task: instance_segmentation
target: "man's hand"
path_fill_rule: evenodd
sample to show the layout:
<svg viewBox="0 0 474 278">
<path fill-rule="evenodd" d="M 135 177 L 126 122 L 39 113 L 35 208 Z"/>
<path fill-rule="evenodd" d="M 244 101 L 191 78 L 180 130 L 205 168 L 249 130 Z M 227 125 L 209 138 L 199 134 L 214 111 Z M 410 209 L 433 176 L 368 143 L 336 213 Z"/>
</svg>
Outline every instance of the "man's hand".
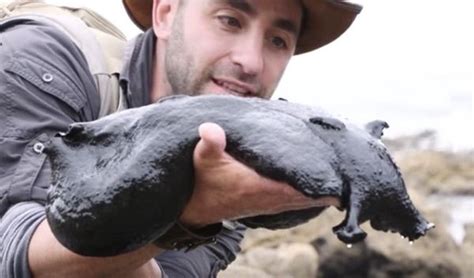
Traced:
<svg viewBox="0 0 474 278">
<path fill-rule="evenodd" d="M 224 130 L 218 125 L 211 123 L 205 123 L 198 128 L 201 139 L 194 150 L 195 186 L 193 194 L 180 218 L 183 223 L 191 227 L 199 227 L 225 220 L 237 219 L 245 217 L 268 214 L 274 214 L 285 211 L 303 209 L 318 206 L 327 206 L 332 205 L 339 206 L 339 201 L 336 197 L 308 198 L 286 183 L 274 181 L 261 176 L 252 169 L 237 161 L 225 152 L 226 141 Z"/>
</svg>

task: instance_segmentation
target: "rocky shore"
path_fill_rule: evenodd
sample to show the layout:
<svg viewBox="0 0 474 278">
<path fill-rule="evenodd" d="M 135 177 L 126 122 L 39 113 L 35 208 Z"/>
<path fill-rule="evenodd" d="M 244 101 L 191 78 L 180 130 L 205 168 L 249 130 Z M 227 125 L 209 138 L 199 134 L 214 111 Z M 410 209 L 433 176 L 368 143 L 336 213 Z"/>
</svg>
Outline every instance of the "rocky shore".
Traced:
<svg viewBox="0 0 474 278">
<path fill-rule="evenodd" d="M 416 135 L 385 141 L 404 176 L 411 199 L 427 219 L 436 224 L 436 228 L 430 231 L 427 236 L 411 244 L 397 234 L 376 232 L 367 223 L 362 226 L 368 233 L 366 240 L 349 248 L 338 240 L 330 229 L 343 219 L 343 213 L 332 208 L 328 209 L 319 217 L 303 225 L 288 230 L 270 231 L 262 229 L 248 230 L 245 238 L 241 245 L 242 251 L 235 262 L 219 274 L 218 278 L 244 277 L 319 278 L 347 277 L 360 278 L 371 277 L 375 278 L 406 277 L 415 278 L 474 277 L 474 150 L 454 153 L 434 149 L 436 138 L 434 132 L 426 131 Z"/>
</svg>

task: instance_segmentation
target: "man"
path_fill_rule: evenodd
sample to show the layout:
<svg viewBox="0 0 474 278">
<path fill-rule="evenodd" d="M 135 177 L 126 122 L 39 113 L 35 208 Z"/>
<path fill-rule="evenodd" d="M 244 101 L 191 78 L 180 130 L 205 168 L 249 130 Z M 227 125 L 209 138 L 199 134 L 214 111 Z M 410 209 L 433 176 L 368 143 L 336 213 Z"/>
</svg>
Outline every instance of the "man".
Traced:
<svg viewBox="0 0 474 278">
<path fill-rule="evenodd" d="M 59 131 L 64 131 L 71 122 L 97 119 L 100 100 L 81 50 L 56 27 L 30 20 L 0 25 L 0 113 L 0 138 L 1 150 L 0 192 L 5 211 L 0 223 L 1 277 L 209 277 L 226 267 L 235 257 L 242 234 L 242 227 L 226 227 L 221 230 L 208 229 L 224 220 L 263 214 L 269 214 L 318 206 L 338 205 L 339 201 L 332 198 L 308 199 L 289 186 L 263 177 L 225 153 L 225 132 L 218 126 L 211 123 L 203 124 L 199 129 L 201 140 L 196 147 L 194 157 L 196 175 L 195 190 L 177 224 L 187 239 L 216 237 L 216 243 L 202 244 L 192 251 L 166 250 L 158 246 L 166 246 L 165 236 L 158 240 L 130 253 L 104 258 L 83 257 L 69 251 L 56 240 L 47 223 L 43 206 L 49 184 L 50 165 L 41 152 L 42 143 Z M 331 42 L 347 29 L 360 8 L 352 5 L 333 1 L 306 0 L 302 1 L 286 0 L 131 0 L 124 3 L 135 22 L 148 31 L 137 38 L 130 58 L 126 62 L 120 78 L 122 89 L 126 92 L 128 107 L 136 107 L 149 104 L 165 96 L 176 93 L 199 94 L 233 94 L 245 97 L 270 98 L 292 55 L 309 51 Z M 174 229 L 167 236 L 174 237 Z"/>
</svg>

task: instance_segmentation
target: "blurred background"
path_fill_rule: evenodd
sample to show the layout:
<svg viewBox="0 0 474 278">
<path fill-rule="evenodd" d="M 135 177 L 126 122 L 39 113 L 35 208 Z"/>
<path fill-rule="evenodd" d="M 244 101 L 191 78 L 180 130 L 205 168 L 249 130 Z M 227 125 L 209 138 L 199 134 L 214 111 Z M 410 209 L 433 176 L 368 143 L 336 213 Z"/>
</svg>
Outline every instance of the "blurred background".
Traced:
<svg viewBox="0 0 474 278">
<path fill-rule="evenodd" d="M 317 51 L 295 57 L 290 64 L 275 97 L 283 97 L 291 101 L 319 106 L 356 122 L 364 123 L 376 119 L 386 120 L 392 126 L 385 133 L 385 141 L 404 174 L 412 200 L 428 219 L 437 225 L 436 229 L 412 245 L 397 235 L 370 231 L 370 227 L 363 227 L 370 233 L 365 242 L 349 248 L 336 240 L 330 228 L 343 220 L 343 214 L 330 208 L 320 217 L 295 229 L 279 231 L 251 230 L 242 244 L 243 251 L 232 265 L 219 277 L 474 277 L 474 122 L 473 108 L 474 76 L 473 32 L 474 20 L 474 2 L 470 0 L 358 0 L 365 7 L 350 29 L 335 42 Z M 71 0 L 51 0 L 47 2 L 78 6 L 84 5 L 97 11 L 114 23 L 130 38 L 140 32 L 129 20 L 119 1 L 113 1 Z"/>
</svg>

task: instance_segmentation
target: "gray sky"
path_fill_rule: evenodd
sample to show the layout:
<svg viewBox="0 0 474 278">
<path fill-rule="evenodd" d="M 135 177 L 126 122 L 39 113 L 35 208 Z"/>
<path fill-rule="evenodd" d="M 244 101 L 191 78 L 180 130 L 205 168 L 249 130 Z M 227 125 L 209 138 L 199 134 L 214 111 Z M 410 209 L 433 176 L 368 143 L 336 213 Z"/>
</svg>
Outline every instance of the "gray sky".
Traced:
<svg viewBox="0 0 474 278">
<path fill-rule="evenodd" d="M 473 95 L 474 91 L 474 31 L 474 0 L 358 0 L 365 7 L 350 29 L 335 42 L 317 51 L 295 57 L 291 62 L 275 96 L 284 97 L 291 101 L 320 106 L 357 122 L 363 122 L 375 119 L 383 119 L 389 122 L 391 127 L 386 134 L 390 137 L 413 133 L 423 129 L 430 128 L 437 130 L 443 147 L 452 149 L 465 148 L 473 149 L 474 135 Z M 88 6 L 98 11 L 117 25 L 130 37 L 139 32 L 128 19 L 119 1 L 65 0 L 52 0 L 48 2 Z M 112 2 L 117 2 L 116 6 L 106 6 Z"/>
</svg>

